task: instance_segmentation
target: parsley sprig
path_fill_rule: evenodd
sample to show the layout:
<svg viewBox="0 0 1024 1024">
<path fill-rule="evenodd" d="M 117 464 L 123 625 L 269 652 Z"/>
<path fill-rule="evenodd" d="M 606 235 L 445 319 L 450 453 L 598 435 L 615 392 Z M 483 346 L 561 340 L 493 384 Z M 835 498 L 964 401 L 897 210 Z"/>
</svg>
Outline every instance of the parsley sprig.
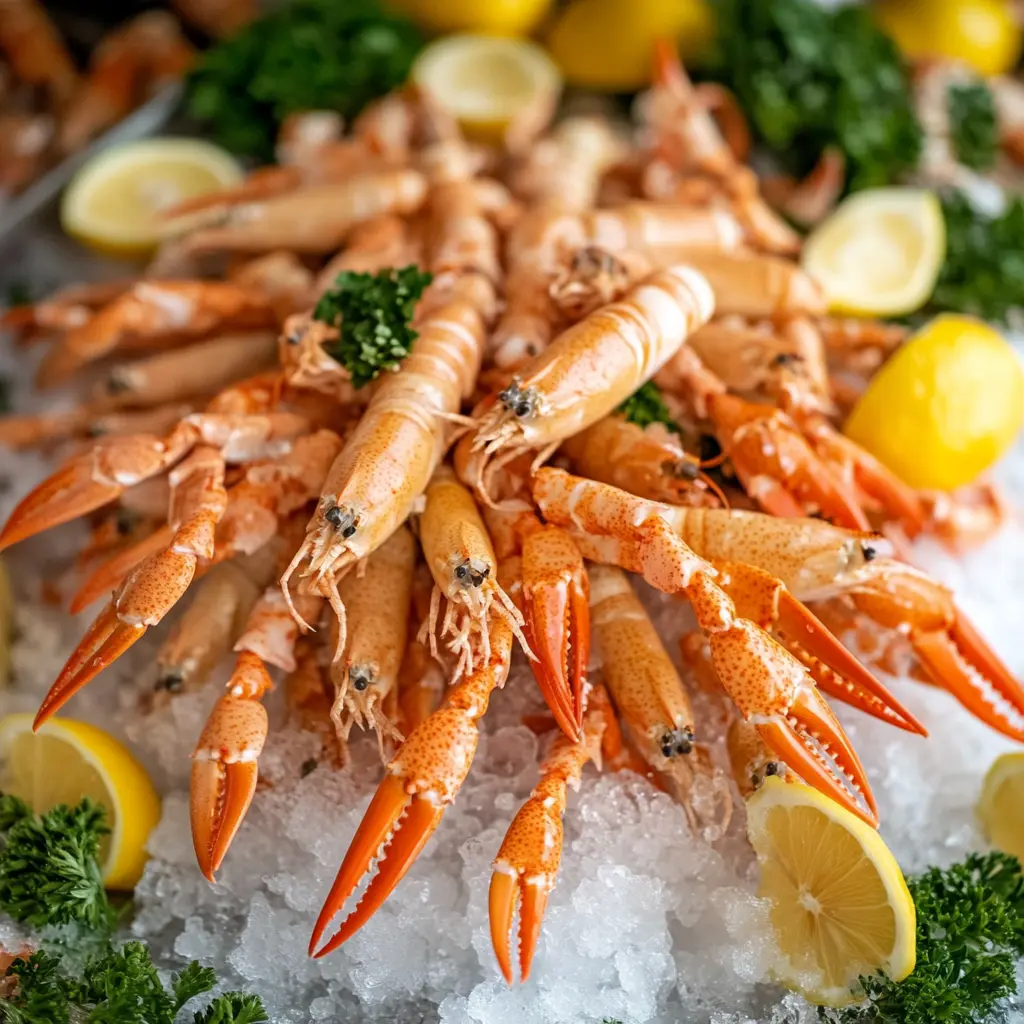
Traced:
<svg viewBox="0 0 1024 1024">
<path fill-rule="evenodd" d="M 14 993 L 0 1000 L 0 1020 L 8 1024 L 70 1024 L 71 1020 L 85 1024 L 172 1024 L 186 1003 L 212 990 L 216 982 L 215 972 L 194 961 L 173 977 L 169 989 L 162 983 L 145 944 L 134 940 L 91 959 L 77 978 L 62 973 L 63 961 L 42 950 L 14 962 L 6 971 L 6 981 L 14 980 Z M 259 997 L 240 993 L 228 993 L 215 998 L 207 1009 L 194 1014 L 195 1024 L 261 1024 L 269 1019 Z"/>
<path fill-rule="evenodd" d="M 387 11 L 375 0 L 293 0 L 208 50 L 188 79 L 187 104 L 189 114 L 204 123 L 217 141 L 234 152 L 272 160 L 278 125 L 291 113 L 312 110 L 337 110 L 347 121 L 357 115 L 367 103 L 404 83 L 423 39 L 411 21 Z"/>
<path fill-rule="evenodd" d="M 23 801 L 4 793 L 0 798 L 0 910 L 36 928 L 75 923 L 92 930 L 108 932 L 114 927 L 115 915 L 104 890 L 97 858 L 101 837 L 110 831 L 105 824 L 105 810 L 86 799 L 72 809 L 62 804 L 38 818 Z"/>
<path fill-rule="evenodd" d="M 850 191 L 890 184 L 917 165 L 922 146 L 922 131 L 914 113 L 907 69 L 894 42 L 880 30 L 867 8 L 852 5 L 829 11 L 811 0 L 717 0 L 718 48 L 712 74 L 732 88 L 749 117 L 756 136 L 793 173 L 801 177 L 812 169 L 827 146 L 836 146 L 845 153 Z"/>
<path fill-rule="evenodd" d="M 655 423 L 661 423 L 674 433 L 681 433 L 679 425 L 675 422 L 658 386 L 652 381 L 648 381 L 629 397 L 617 410 L 627 420 L 643 428 Z"/>
<path fill-rule="evenodd" d="M 1020 247 L 1024 234 L 1024 198 L 1012 198 L 1001 216 L 989 217 L 975 209 L 962 193 L 953 193 L 942 200 L 946 229 L 946 257 L 931 299 L 922 313 L 927 316 L 946 311 L 962 312 L 1004 325 L 1010 321 L 1013 313 L 1024 310 L 1024 250 Z"/>
<path fill-rule="evenodd" d="M 985 855 L 973 854 L 948 869 L 933 868 L 907 881 L 917 910 L 917 958 L 915 970 L 904 981 L 896 983 L 882 974 L 860 980 L 869 998 L 864 1004 L 837 1011 L 821 1011 L 821 1019 L 842 1024 L 979 1024 L 987 1018 L 998 1002 L 1016 991 L 1015 961 L 1024 954 L 1024 880 L 1018 859 L 995 851 Z"/>
<path fill-rule="evenodd" d="M 993 168 L 999 148 L 999 129 L 994 97 L 985 82 L 979 81 L 951 85 L 947 92 L 947 104 L 951 139 L 956 157 L 959 163 L 976 171 L 985 171 Z"/>
<path fill-rule="evenodd" d="M 394 368 L 410 351 L 418 333 L 410 327 L 416 303 L 432 279 L 432 275 L 410 265 L 400 269 L 388 268 L 376 274 L 349 272 L 339 274 L 332 289 L 324 294 L 314 309 L 314 318 L 339 328 L 338 342 L 325 346 L 325 351 L 349 370 L 355 388 L 363 387 L 385 370 Z"/>
</svg>

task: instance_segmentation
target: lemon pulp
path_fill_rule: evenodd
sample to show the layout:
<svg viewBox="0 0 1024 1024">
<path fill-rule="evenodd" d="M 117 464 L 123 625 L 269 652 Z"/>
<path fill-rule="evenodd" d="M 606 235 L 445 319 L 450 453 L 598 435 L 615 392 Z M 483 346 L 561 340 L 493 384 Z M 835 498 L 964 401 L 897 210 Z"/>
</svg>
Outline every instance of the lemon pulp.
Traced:
<svg viewBox="0 0 1024 1024">
<path fill-rule="evenodd" d="M 809 787 L 772 777 L 748 800 L 748 833 L 761 867 L 760 895 L 770 901 L 770 921 L 783 958 L 776 970 L 777 979 L 820 1005 L 840 1006 L 858 1000 L 857 979 L 882 969 L 897 982 L 912 972 L 916 957 L 916 911 L 901 871 L 879 834 L 851 813 Z"/>
<path fill-rule="evenodd" d="M 107 809 L 107 824 L 112 831 L 101 839 L 99 858 L 105 885 L 112 889 L 132 889 L 142 873 L 147 858 L 145 846 L 149 834 L 159 821 L 161 811 L 160 800 L 142 765 L 120 742 L 103 730 L 88 723 L 62 718 L 50 720 L 33 734 L 31 714 L 14 714 L 0 720 L 0 791 L 10 793 L 27 802 L 39 814 L 58 804 L 74 805 L 86 797 Z"/>
<path fill-rule="evenodd" d="M 839 313 L 869 316 L 897 316 L 919 309 L 930 297 L 945 257 L 945 224 L 939 202 L 930 191 L 905 188 L 888 188 L 864 191 L 846 199 L 806 240 L 802 255 L 803 268 L 823 287 L 831 309 Z"/>
<path fill-rule="evenodd" d="M 1024 860 L 1024 752 L 1006 753 L 995 760 L 985 778 L 978 807 L 978 815 L 990 843 L 996 848 Z"/>
</svg>

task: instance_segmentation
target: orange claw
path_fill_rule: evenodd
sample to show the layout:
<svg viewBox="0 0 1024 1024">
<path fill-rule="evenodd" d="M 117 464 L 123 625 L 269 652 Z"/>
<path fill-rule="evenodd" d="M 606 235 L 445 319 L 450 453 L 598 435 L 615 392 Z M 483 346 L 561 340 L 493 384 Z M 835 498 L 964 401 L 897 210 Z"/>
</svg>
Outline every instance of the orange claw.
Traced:
<svg viewBox="0 0 1024 1024">
<path fill-rule="evenodd" d="M 268 715 L 260 700 L 273 686 L 262 659 L 252 652 L 241 651 L 226 692 L 218 701 L 208 718 L 193 754 L 190 797 L 191 828 L 196 856 L 203 875 L 212 882 L 251 803 L 258 779 L 257 761 L 268 733 Z"/>
<path fill-rule="evenodd" d="M 26 495 L 13 511 L 0 534 L 0 551 L 34 535 L 77 518 L 97 509 L 120 496 L 125 487 L 113 481 L 98 481 L 93 479 L 94 467 L 93 453 L 89 453 L 72 460 Z"/>
<path fill-rule="evenodd" d="M 173 537 L 174 530 L 168 525 L 164 525 L 146 537 L 127 548 L 118 552 L 112 557 L 96 568 L 84 582 L 72 600 L 69 608 L 70 614 L 77 614 L 105 594 L 117 589 L 123 582 L 125 578 L 140 562 L 167 547 Z"/>
<path fill-rule="evenodd" d="M 922 573 L 904 564 L 887 560 L 883 563 L 872 563 L 877 575 L 856 587 L 852 593 L 856 608 L 885 627 L 904 630 L 922 665 L 935 683 L 948 691 L 974 715 L 1000 733 L 1020 742 L 1024 741 L 1024 688 L 970 621 L 956 606 L 949 591 Z"/>
<path fill-rule="evenodd" d="M 94 621 L 43 700 L 34 720 L 33 729 L 37 730 L 76 693 L 138 640 L 146 631 L 146 624 L 132 625 L 120 620 L 115 600 L 111 601 Z"/>
<path fill-rule="evenodd" d="M 813 686 L 801 687 L 785 716 L 775 715 L 768 720 L 755 722 L 762 738 L 772 751 L 804 780 L 861 818 L 874 828 L 878 825 L 877 807 L 863 767 L 840 725 L 824 700 Z"/>
<path fill-rule="evenodd" d="M 441 820 L 445 807 L 454 800 L 470 769 L 479 737 L 478 720 L 486 712 L 491 692 L 508 678 L 514 636 L 508 622 L 492 612 L 489 658 L 474 650 L 473 669 L 449 690 L 443 705 L 413 731 L 388 766 L 386 774 L 358 828 L 314 928 L 308 954 L 318 958 L 335 950 L 356 932 L 384 902 L 403 877 Z M 383 846 L 383 857 L 377 861 L 377 871 L 360 901 L 328 941 L 321 945 L 326 930 L 371 867 Z"/>
<path fill-rule="evenodd" d="M 533 665 L 534 674 L 546 701 L 561 729 L 572 741 L 579 737 L 583 716 L 583 696 L 590 650 L 589 583 L 582 556 L 571 538 L 557 527 L 545 526 L 524 537 L 522 555 L 524 611 L 530 644 L 539 659 Z"/>
<path fill-rule="evenodd" d="M 510 825 L 494 862 L 489 894 L 489 915 L 492 943 L 502 974 L 511 986 L 513 979 L 510 945 L 515 907 L 519 903 L 519 931 L 518 940 L 520 981 L 527 982 L 549 894 L 554 885 L 561 859 L 563 833 L 562 820 L 566 807 L 567 787 L 578 785 L 583 767 L 590 760 L 599 760 L 605 730 L 615 720 L 604 688 L 595 686 L 580 741 L 573 741 L 563 735 L 558 736 L 540 769 L 541 779 Z"/>
<path fill-rule="evenodd" d="M 926 736 L 925 728 L 826 627 L 823 623 L 776 578 L 763 570 L 747 564 L 716 561 L 715 565 L 720 573 L 719 583 L 735 603 L 739 613 L 764 629 L 776 632 L 786 647 L 807 667 L 825 692 L 893 725 Z"/>
</svg>

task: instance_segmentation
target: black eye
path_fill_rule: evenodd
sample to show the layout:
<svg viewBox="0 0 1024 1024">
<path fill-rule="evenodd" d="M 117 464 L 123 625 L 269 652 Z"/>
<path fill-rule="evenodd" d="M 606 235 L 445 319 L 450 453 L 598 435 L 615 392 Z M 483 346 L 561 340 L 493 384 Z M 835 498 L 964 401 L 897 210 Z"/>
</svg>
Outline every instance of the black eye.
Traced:
<svg viewBox="0 0 1024 1024">
<path fill-rule="evenodd" d="M 352 536 L 356 531 L 356 526 L 353 524 L 345 528 L 342 532 L 342 537 L 346 539 Z"/>
<path fill-rule="evenodd" d="M 333 505 L 326 510 L 324 514 L 325 519 L 332 525 L 336 527 L 341 525 L 343 517 L 343 513 L 339 506 Z"/>
<path fill-rule="evenodd" d="M 455 576 L 459 579 L 464 579 L 467 575 L 469 571 L 467 565 L 458 565 L 455 570 Z"/>
<path fill-rule="evenodd" d="M 866 543 L 861 545 L 862 550 L 862 554 L 865 560 L 869 562 L 873 560 L 877 555 L 878 553 L 876 548 Z"/>
<path fill-rule="evenodd" d="M 780 766 L 775 762 L 770 762 L 765 765 L 764 772 L 765 776 L 775 776 L 780 774 Z"/>
<path fill-rule="evenodd" d="M 515 405 L 514 410 L 516 416 L 521 418 L 529 415 L 531 411 L 531 407 L 529 403 L 525 401 L 520 401 Z"/>
<path fill-rule="evenodd" d="M 170 693 L 175 693 L 180 692 L 183 688 L 183 678 L 179 672 L 170 672 L 158 678 L 154 687 L 155 691 L 166 691 Z"/>
</svg>

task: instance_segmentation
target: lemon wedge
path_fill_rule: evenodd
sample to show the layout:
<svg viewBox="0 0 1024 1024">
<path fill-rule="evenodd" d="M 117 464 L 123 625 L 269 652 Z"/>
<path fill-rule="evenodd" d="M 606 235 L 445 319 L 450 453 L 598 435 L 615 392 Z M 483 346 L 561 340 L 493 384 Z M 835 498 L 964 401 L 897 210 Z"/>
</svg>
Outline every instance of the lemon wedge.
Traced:
<svg viewBox="0 0 1024 1024">
<path fill-rule="evenodd" d="M 869 316 L 894 316 L 907 314 L 921 307 L 930 298 L 945 257 L 945 224 L 938 198 L 930 191 L 906 188 L 888 188 L 863 191 L 846 199 L 806 240 L 802 256 L 803 268 L 822 285 L 833 313 Z"/>
<path fill-rule="evenodd" d="M 551 0 L 489 0 L 485 3 L 475 0 L 393 0 L 391 6 L 412 17 L 417 23 L 430 31 L 438 33 L 465 32 L 484 32 L 497 35 L 518 36 L 530 33 L 543 18 L 551 4 Z"/>
<path fill-rule="evenodd" d="M 977 813 L 986 835 L 993 847 L 1024 860 L 1024 752 L 1018 751 L 1005 754 L 996 759 L 986 775 L 977 809 Z"/>
<path fill-rule="evenodd" d="M 431 94 L 440 105 L 456 118 L 468 137 L 481 142 L 501 143 L 509 130 L 522 121 L 545 120 L 557 102 L 562 82 L 556 66 L 541 48 L 525 40 L 473 34 L 460 34 L 441 39 L 428 46 L 420 55 L 412 69 L 413 81 Z"/>
<path fill-rule="evenodd" d="M 160 799 L 143 767 L 119 741 L 97 726 L 65 718 L 51 719 L 33 734 L 31 714 L 11 714 L 0 720 L 0 790 L 23 799 L 39 814 L 58 804 L 74 805 L 85 797 L 107 808 L 107 823 L 112 831 L 100 841 L 100 864 L 106 888 L 130 891 L 139 880 L 147 859 L 146 840 L 162 815 Z"/>
<path fill-rule="evenodd" d="M 116 255 L 142 255 L 152 250 L 161 239 L 160 215 L 162 211 L 185 200 L 237 185 L 243 178 L 242 169 L 228 152 L 206 141 L 186 137 L 142 140 L 102 150 L 79 170 L 64 193 L 60 215 L 63 229 L 93 250 Z"/>
<path fill-rule="evenodd" d="M 914 903 L 896 861 L 876 831 L 842 807 L 807 786 L 771 777 L 748 800 L 748 835 L 762 868 L 759 894 L 771 902 L 770 919 L 783 959 L 775 971 L 779 981 L 818 1005 L 839 1006 L 858 1001 L 858 977 L 882 970 L 897 982 L 911 973 L 916 962 L 916 913 Z"/>
<path fill-rule="evenodd" d="M 1013 443 L 1024 421 L 1024 368 L 1014 349 L 994 328 L 969 316 L 943 315 L 935 318 L 902 346 L 874 376 L 844 425 L 844 433 L 869 451 L 911 487 L 950 491 L 970 483 L 999 459 Z"/>
</svg>

